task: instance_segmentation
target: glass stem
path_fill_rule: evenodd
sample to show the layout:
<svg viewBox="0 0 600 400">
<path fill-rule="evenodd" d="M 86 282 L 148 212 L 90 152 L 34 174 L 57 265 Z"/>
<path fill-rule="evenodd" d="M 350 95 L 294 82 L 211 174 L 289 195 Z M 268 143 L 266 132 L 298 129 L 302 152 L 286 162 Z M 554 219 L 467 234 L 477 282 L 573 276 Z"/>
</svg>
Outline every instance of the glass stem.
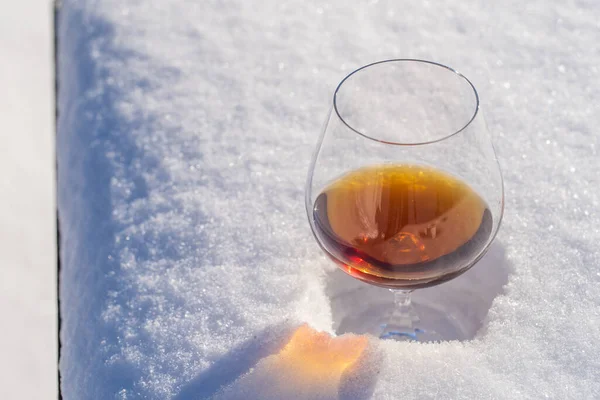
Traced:
<svg viewBox="0 0 600 400">
<path fill-rule="evenodd" d="M 411 298 L 412 290 L 391 290 L 394 295 L 394 300 L 395 306 L 390 320 L 401 326 L 406 326 L 406 328 L 412 329 L 414 325 L 419 319 L 413 307 Z"/>
<path fill-rule="evenodd" d="M 394 307 L 390 316 L 387 324 L 383 327 L 383 331 L 380 336 L 382 338 L 407 339 L 416 340 L 418 331 L 415 327 L 418 323 L 419 319 L 412 305 L 411 298 L 412 290 L 405 290 L 389 289 L 394 295 Z"/>
</svg>

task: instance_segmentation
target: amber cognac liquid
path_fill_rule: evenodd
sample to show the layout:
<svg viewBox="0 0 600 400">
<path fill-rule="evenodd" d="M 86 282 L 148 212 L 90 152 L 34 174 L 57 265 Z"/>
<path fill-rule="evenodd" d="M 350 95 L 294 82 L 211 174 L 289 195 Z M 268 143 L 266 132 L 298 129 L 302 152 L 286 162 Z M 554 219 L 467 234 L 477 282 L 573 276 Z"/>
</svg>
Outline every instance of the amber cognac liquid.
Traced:
<svg viewBox="0 0 600 400">
<path fill-rule="evenodd" d="M 323 190 L 315 200 L 313 213 L 315 232 L 325 250 L 346 272 L 359 279 L 384 287 L 409 289 L 430 286 L 453 278 L 472 265 L 484 248 L 492 232 L 492 217 L 483 199 L 465 183 L 449 174 L 429 167 L 417 165 L 380 165 L 368 167 L 351 172 L 335 181 Z"/>
</svg>

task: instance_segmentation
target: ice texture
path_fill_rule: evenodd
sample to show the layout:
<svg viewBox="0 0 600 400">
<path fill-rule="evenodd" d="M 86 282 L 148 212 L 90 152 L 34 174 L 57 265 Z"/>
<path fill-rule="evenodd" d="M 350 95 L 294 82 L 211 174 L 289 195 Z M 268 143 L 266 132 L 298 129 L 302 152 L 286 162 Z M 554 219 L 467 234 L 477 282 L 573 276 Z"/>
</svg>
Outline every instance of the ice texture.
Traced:
<svg viewBox="0 0 600 400">
<path fill-rule="evenodd" d="M 260 398 L 286 398 L 281 392 L 264 393 L 263 379 L 276 380 L 282 371 L 267 361 L 279 354 L 302 323 L 332 334 L 355 291 L 378 297 L 374 288 L 357 289 L 325 258 L 311 235 L 304 209 L 304 186 L 309 160 L 338 82 L 354 68 L 384 58 L 418 58 L 454 66 L 474 83 L 503 168 L 506 193 L 505 219 L 493 250 L 471 272 L 453 282 L 421 292 L 472 316 L 472 340 L 425 344 L 371 340 L 383 356 L 362 359 L 357 365 L 368 382 L 333 392 L 308 391 L 304 380 L 289 379 L 285 391 L 306 393 L 305 398 L 452 399 L 600 399 L 600 219 L 600 143 L 599 2 L 591 0 L 569 1 L 488 2 L 306 1 L 63 0 L 58 19 L 59 119 L 57 137 L 59 222 L 61 235 L 61 386 L 64 399 L 199 399 L 230 394 L 232 398 Z"/>
</svg>

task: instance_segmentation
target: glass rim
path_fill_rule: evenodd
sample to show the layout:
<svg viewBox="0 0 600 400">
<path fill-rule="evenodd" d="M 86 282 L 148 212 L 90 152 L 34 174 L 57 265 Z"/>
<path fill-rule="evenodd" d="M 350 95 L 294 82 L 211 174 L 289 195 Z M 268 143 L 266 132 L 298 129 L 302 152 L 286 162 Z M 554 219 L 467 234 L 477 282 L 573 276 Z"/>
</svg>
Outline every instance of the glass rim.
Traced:
<svg viewBox="0 0 600 400">
<path fill-rule="evenodd" d="M 336 114 L 346 127 L 358 134 L 366 138 L 381 143 L 402 146 L 415 146 L 431 144 L 443 141 L 452 137 L 465 130 L 475 119 L 479 111 L 480 104 L 478 92 L 472 82 L 465 76 L 453 68 L 443 64 L 427 60 L 411 58 L 399 58 L 395 59 L 389 59 L 378 61 L 364 65 L 354 70 L 342 79 L 335 90 L 333 98 L 333 107 Z M 469 84 L 475 96 L 475 108 L 472 116 L 463 127 L 443 137 L 431 140 L 420 142 L 398 142 L 379 139 L 361 132 L 350 125 L 341 115 L 337 106 L 337 96 L 340 89 L 346 80 L 358 72 L 373 66 L 385 63 L 390 63 L 392 62 L 411 62 L 428 64 L 443 68 L 451 72 Z"/>
</svg>

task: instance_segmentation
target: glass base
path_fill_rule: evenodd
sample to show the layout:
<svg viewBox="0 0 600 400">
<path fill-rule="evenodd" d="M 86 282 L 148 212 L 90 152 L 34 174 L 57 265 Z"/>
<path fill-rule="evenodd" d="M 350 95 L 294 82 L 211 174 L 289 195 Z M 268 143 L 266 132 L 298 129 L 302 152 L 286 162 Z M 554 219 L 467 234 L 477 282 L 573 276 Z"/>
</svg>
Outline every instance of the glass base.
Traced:
<svg viewBox="0 0 600 400">
<path fill-rule="evenodd" d="M 429 288 L 415 290 L 411 295 L 414 314 L 419 318 L 412 320 L 412 328 L 408 329 L 404 326 L 392 326 L 390 319 L 392 312 L 398 309 L 394 304 L 394 295 L 388 290 L 359 281 L 337 268 L 330 270 L 326 276 L 327 294 L 330 300 L 333 328 L 337 334 L 351 333 L 362 334 L 367 333 L 380 337 L 397 340 L 415 340 L 425 342 L 431 342 L 443 340 L 471 340 L 485 333 L 486 328 L 485 321 L 494 299 L 503 292 L 503 288 L 513 267 L 506 259 L 504 249 L 499 242 L 494 243 L 485 257 L 475 266 L 460 276 L 446 283 Z"/>
<path fill-rule="evenodd" d="M 337 335 L 346 333 L 369 334 L 384 339 L 403 341 L 433 342 L 449 340 L 465 340 L 470 338 L 469 325 L 468 321 L 464 324 L 457 318 L 444 310 L 443 306 L 422 304 L 413 300 L 412 307 L 412 312 L 407 315 L 394 316 L 398 311 L 390 296 L 389 303 L 375 304 L 357 312 L 348 314 L 340 321 L 336 331 Z"/>
</svg>

